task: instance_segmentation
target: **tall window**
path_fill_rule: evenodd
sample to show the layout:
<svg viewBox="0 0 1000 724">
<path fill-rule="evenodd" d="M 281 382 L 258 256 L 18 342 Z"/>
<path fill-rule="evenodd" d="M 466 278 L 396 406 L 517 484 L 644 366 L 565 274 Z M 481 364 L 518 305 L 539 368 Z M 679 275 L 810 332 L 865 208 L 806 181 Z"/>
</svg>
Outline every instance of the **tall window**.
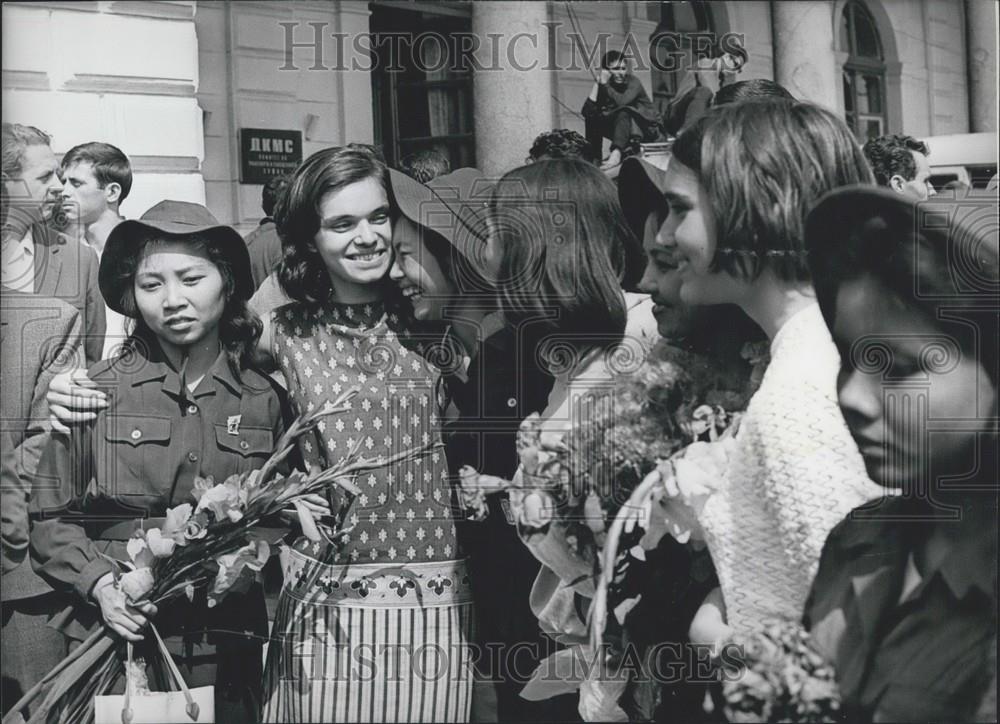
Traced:
<svg viewBox="0 0 1000 724">
<path fill-rule="evenodd" d="M 884 134 L 887 126 L 886 103 L 886 68 L 881 40 L 874 19 L 863 3 L 857 0 L 850 0 L 843 10 L 840 29 L 840 45 L 849 54 L 843 69 L 843 77 L 846 121 L 861 141 Z"/>
<path fill-rule="evenodd" d="M 419 150 L 434 149 L 449 158 L 453 168 L 475 165 L 474 128 L 471 68 L 456 61 L 454 43 L 445 42 L 452 33 L 471 33 L 471 7 L 466 3 L 442 3 L 428 2 L 392 3 L 372 2 L 371 23 L 380 63 L 372 72 L 376 142 L 382 145 L 388 164 L 395 165 L 403 157 Z M 379 44 L 378 33 L 404 33 L 412 42 L 392 41 L 388 35 Z"/>
<path fill-rule="evenodd" d="M 652 69 L 653 87 L 653 100 L 662 115 L 676 94 L 678 86 L 686 71 L 708 48 L 715 37 L 712 13 L 708 2 L 696 0 L 652 3 L 647 6 L 648 18 L 660 21 L 651 39 L 651 53 L 655 55 L 656 62 Z"/>
</svg>

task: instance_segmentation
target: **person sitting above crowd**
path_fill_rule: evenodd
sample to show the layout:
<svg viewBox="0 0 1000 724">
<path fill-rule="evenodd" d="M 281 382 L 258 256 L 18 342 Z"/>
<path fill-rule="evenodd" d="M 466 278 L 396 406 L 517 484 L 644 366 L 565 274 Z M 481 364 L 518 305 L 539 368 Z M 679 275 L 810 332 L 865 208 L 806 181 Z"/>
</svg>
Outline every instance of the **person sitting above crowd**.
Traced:
<svg viewBox="0 0 1000 724">
<path fill-rule="evenodd" d="M 529 151 L 529 155 L 525 160 L 526 164 L 544 160 L 567 159 L 578 159 L 593 163 L 598 160 L 587 140 L 577 132 L 569 129 L 555 129 L 540 134 L 535 138 Z"/>
<path fill-rule="evenodd" d="M 585 134 L 594 157 L 602 159 L 602 167 L 609 168 L 619 165 L 634 136 L 646 141 L 653 141 L 660 137 L 659 117 L 640 80 L 629 72 L 627 59 L 621 52 L 613 50 L 604 54 L 600 67 L 600 73 L 581 111 L 585 121 Z M 611 140 L 610 155 L 605 159 L 602 154 L 604 138 Z"/>
<path fill-rule="evenodd" d="M 730 97 L 715 104 L 714 97 L 721 89 L 733 84 L 736 75 L 740 73 L 747 62 L 748 56 L 745 50 L 740 46 L 724 49 L 720 46 L 715 48 L 708 57 L 698 59 L 686 72 L 678 86 L 674 97 L 664 115 L 663 125 L 666 132 L 674 135 L 678 134 L 704 115 L 709 107 L 741 99 Z M 750 96 L 768 95 L 756 89 Z M 770 95 L 784 95 L 778 91 Z M 782 90 L 781 86 L 774 85 Z"/>
<path fill-rule="evenodd" d="M 930 181 L 931 172 L 928 160 L 930 149 L 926 143 L 907 135 L 887 135 L 871 139 L 864 144 L 863 151 L 873 171 L 877 183 L 896 192 L 918 200 L 924 200 L 937 193 Z"/>
</svg>

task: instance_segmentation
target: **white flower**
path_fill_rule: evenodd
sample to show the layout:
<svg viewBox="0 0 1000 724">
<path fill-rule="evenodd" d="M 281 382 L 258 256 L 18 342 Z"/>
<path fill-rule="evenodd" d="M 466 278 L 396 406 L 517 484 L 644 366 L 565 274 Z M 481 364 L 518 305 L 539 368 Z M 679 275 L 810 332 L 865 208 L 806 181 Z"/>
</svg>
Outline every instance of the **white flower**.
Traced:
<svg viewBox="0 0 1000 724">
<path fill-rule="evenodd" d="M 123 574 L 119 581 L 119 587 L 132 602 L 142 601 L 152 589 L 155 582 L 152 570 L 148 567 L 141 567 Z"/>
<path fill-rule="evenodd" d="M 164 537 L 159 528 L 151 528 L 146 533 L 146 543 L 153 555 L 157 558 L 165 558 L 172 555 L 176 546 L 175 539 L 168 537 Z"/>
</svg>

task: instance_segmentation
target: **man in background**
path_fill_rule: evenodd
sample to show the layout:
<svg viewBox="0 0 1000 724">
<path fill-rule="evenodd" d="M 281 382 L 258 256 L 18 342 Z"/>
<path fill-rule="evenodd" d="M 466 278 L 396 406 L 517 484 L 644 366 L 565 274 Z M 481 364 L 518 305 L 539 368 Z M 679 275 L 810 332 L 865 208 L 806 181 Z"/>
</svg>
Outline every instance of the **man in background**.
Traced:
<svg viewBox="0 0 1000 724">
<path fill-rule="evenodd" d="M 119 209 L 131 190 L 133 178 L 130 162 L 121 150 L 109 143 L 89 142 L 74 147 L 63 156 L 60 175 L 63 181 L 62 196 L 62 209 L 68 219 L 79 227 L 87 244 L 101 257 L 108 237 L 112 231 L 123 219 Z M 101 358 L 110 358 L 126 337 L 125 317 L 105 306 L 106 331 Z"/>
<path fill-rule="evenodd" d="M 282 254 L 281 240 L 278 235 L 273 217 L 276 204 L 288 185 L 289 180 L 287 176 L 276 176 L 271 178 L 264 184 L 262 192 L 262 208 L 265 215 L 256 229 L 250 232 L 245 239 L 251 259 L 251 271 L 255 289 L 259 288 L 266 278 L 272 273 Z"/>
<path fill-rule="evenodd" d="M 905 196 L 918 200 L 925 200 L 937 193 L 930 181 L 931 172 L 928 159 L 930 151 L 926 143 L 905 135 L 887 135 L 871 139 L 864 145 L 863 151 L 874 173 L 877 183 Z"/>
<path fill-rule="evenodd" d="M 60 166 L 51 148 L 49 136 L 35 127 L 18 124 L 2 123 L 2 148 L 5 215 L 0 260 L 0 284 L 15 291 L 52 297 L 65 301 L 80 312 L 85 336 L 83 343 L 88 364 L 101 360 L 106 326 L 104 301 L 98 286 L 98 258 L 95 250 L 79 242 L 68 242 L 54 225 L 61 214 L 60 195 L 62 187 L 58 174 Z"/>
</svg>

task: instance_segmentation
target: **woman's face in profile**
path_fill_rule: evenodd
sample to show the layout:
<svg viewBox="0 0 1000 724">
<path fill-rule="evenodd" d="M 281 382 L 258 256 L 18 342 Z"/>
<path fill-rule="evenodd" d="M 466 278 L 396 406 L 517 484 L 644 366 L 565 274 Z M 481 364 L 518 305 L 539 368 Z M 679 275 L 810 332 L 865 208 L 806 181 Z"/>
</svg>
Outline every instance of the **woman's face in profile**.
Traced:
<svg viewBox="0 0 1000 724">
<path fill-rule="evenodd" d="M 907 305 L 871 275 L 843 283 L 837 294 L 832 335 L 841 355 L 841 369 L 838 378 L 838 398 L 844 417 L 863 457 L 869 476 L 881 485 L 918 492 L 932 490 L 930 475 L 950 475 L 967 473 L 975 467 L 976 434 L 987 430 L 997 409 L 997 389 L 980 361 L 966 354 L 956 339 L 914 307 Z"/>
<path fill-rule="evenodd" d="M 676 246 L 669 246 L 661 242 L 659 233 L 668 215 L 668 209 L 665 203 L 662 207 L 655 209 L 649 213 L 646 220 L 643 238 L 643 245 L 647 258 L 647 264 L 638 286 L 643 293 L 649 294 L 654 304 L 653 311 L 660 335 L 668 339 L 684 337 L 689 330 L 690 315 L 681 301 L 680 291 L 682 282 L 678 267 Z"/>
<path fill-rule="evenodd" d="M 671 161 L 664 175 L 663 194 L 669 209 L 657 235 L 660 244 L 673 248 L 679 276 L 681 280 L 680 299 L 687 306 L 709 305 L 735 302 L 740 289 L 738 282 L 731 276 L 711 269 L 717 247 L 714 222 L 707 194 L 695 172 L 678 162 Z"/>
</svg>

